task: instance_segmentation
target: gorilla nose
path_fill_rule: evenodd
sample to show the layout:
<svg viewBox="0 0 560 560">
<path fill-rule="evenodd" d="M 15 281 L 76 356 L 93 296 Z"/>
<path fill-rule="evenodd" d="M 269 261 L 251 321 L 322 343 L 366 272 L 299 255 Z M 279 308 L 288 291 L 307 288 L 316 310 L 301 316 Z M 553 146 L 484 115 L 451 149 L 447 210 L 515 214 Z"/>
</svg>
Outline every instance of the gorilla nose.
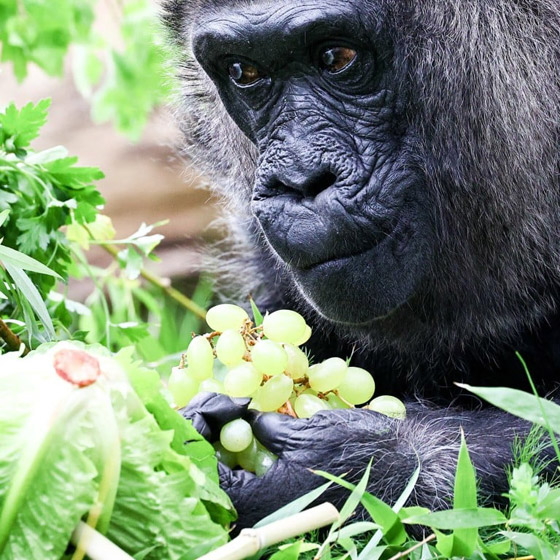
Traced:
<svg viewBox="0 0 560 560">
<path fill-rule="evenodd" d="M 306 198 L 314 198 L 319 194 L 335 184 L 337 179 L 336 175 L 329 170 L 325 169 L 319 169 L 311 171 L 304 171 L 297 169 L 284 168 L 281 172 L 275 174 L 268 183 L 268 189 L 271 195 L 295 193 Z"/>
</svg>

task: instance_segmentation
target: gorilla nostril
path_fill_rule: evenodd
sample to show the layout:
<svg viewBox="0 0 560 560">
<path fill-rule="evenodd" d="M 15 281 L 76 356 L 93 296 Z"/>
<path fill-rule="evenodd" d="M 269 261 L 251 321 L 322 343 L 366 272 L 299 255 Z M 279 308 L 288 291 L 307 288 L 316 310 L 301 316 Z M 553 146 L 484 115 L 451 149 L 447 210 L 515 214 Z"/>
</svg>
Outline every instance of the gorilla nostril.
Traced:
<svg viewBox="0 0 560 560">
<path fill-rule="evenodd" d="M 323 191 L 327 189 L 336 183 L 337 177 L 335 174 L 329 171 L 323 171 L 319 173 L 296 177 L 298 178 L 286 176 L 275 179 L 269 186 L 269 191 L 275 195 L 282 194 L 297 194 L 306 198 L 314 198 Z"/>
<path fill-rule="evenodd" d="M 310 198 L 314 198 L 323 191 L 335 184 L 337 178 L 335 174 L 327 171 L 328 172 L 323 172 L 317 176 L 309 180 L 302 190 L 304 196 Z"/>
</svg>

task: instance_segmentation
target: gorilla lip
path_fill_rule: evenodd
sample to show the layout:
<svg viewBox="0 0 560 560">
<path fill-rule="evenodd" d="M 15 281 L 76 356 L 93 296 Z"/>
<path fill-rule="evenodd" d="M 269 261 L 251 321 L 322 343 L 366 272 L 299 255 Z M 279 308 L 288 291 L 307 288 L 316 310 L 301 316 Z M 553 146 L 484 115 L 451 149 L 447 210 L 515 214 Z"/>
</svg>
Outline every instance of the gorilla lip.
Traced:
<svg viewBox="0 0 560 560">
<path fill-rule="evenodd" d="M 396 241 L 394 254 L 399 254 L 404 251 L 409 240 L 413 233 L 412 228 L 407 228 L 403 221 L 399 221 L 390 232 L 385 234 L 378 242 L 367 248 L 344 254 L 333 255 L 321 260 L 302 266 L 293 265 L 289 265 L 302 271 L 309 271 L 321 267 L 339 263 L 343 266 L 344 261 L 360 257 L 372 255 L 381 248 L 392 241 Z"/>
</svg>

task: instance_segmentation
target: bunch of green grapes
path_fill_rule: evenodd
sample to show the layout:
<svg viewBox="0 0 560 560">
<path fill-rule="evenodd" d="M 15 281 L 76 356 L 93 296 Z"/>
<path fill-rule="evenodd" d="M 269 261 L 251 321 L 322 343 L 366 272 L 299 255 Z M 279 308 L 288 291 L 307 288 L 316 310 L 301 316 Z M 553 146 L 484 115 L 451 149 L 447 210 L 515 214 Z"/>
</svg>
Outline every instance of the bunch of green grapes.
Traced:
<svg viewBox="0 0 560 560">
<path fill-rule="evenodd" d="M 193 338 L 179 366 L 173 369 L 167 386 L 178 408 L 186 406 L 197 393 L 204 392 L 224 393 L 232 397 L 251 397 L 249 408 L 265 412 L 276 411 L 298 418 L 309 418 L 318 411 L 353 407 L 369 402 L 374 393 L 375 383 L 370 373 L 362 368 L 349 366 L 346 360 L 334 357 L 310 366 L 308 355 L 300 348 L 311 337 L 311 329 L 299 313 L 289 310 L 279 310 L 266 315 L 260 324 L 253 323 L 244 309 L 232 304 L 220 304 L 208 310 L 206 320 L 213 332 Z M 220 460 L 229 466 L 239 466 L 258 474 L 265 473 L 272 463 L 275 457 L 257 442 L 248 423 L 239 418 L 225 425 L 220 433 L 220 442 L 215 445 Z M 405 408 L 401 401 L 391 396 L 382 396 L 370 401 L 366 408 L 397 418 L 405 418 Z"/>
</svg>

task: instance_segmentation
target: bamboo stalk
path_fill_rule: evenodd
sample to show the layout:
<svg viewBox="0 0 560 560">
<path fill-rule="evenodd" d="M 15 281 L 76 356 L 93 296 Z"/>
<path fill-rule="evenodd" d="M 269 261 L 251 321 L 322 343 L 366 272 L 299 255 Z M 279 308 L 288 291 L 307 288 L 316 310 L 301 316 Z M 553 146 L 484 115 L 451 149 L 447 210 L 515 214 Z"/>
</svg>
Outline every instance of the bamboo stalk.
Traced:
<svg viewBox="0 0 560 560">
<path fill-rule="evenodd" d="M 282 541 L 331 524 L 339 518 L 339 512 L 332 504 L 325 502 L 323 504 L 257 529 L 245 529 L 240 532 L 239 536 L 221 547 L 199 558 L 198 560 L 242 560 L 256 553 L 262 549 Z"/>
<path fill-rule="evenodd" d="M 71 542 L 75 545 L 81 544 L 84 548 L 88 557 L 92 560 L 135 560 L 128 554 L 100 533 L 96 531 L 80 520 L 71 537 Z"/>
<path fill-rule="evenodd" d="M 9 350 L 14 351 L 18 351 L 23 343 L 19 337 L 14 333 L 2 319 L 0 319 L 0 338 L 5 341 Z M 23 355 L 25 355 L 30 351 L 24 346 Z"/>
</svg>

